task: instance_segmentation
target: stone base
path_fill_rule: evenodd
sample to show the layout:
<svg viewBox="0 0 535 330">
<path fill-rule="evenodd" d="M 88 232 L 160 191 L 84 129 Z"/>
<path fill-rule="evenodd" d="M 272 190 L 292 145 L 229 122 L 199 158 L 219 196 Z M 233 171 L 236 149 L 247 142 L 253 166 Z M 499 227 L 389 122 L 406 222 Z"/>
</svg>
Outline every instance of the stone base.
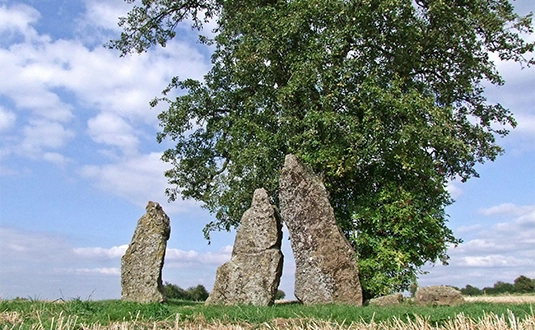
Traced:
<svg viewBox="0 0 535 330">
<path fill-rule="evenodd" d="M 234 256 L 232 260 L 220 266 L 217 270 L 215 284 L 214 288 L 206 302 L 206 305 L 222 304 L 227 305 L 250 304 L 260 306 L 264 306 L 273 305 L 275 294 L 277 290 L 282 272 L 283 256 L 280 250 L 272 249 L 257 254 L 239 255 Z"/>
</svg>

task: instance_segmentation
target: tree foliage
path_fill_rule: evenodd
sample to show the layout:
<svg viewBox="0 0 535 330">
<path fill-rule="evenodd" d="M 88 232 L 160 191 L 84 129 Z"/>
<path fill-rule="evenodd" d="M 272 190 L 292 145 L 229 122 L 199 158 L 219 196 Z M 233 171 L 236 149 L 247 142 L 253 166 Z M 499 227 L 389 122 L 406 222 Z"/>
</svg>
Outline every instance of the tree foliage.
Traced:
<svg viewBox="0 0 535 330">
<path fill-rule="evenodd" d="M 483 294 L 483 291 L 480 289 L 471 285 L 466 285 L 466 287 L 460 290 L 463 295 L 472 296 L 478 296 Z"/>
<path fill-rule="evenodd" d="M 339 224 L 357 252 L 362 283 L 368 297 L 406 289 L 426 262 L 448 262 L 447 247 L 460 242 L 448 227 L 445 209 L 452 201 L 446 187 L 448 181 L 457 178 L 465 180 L 477 175 L 474 164 L 495 159 L 503 150 L 496 142 L 496 137 L 506 135 L 508 126 L 516 126 L 512 113 L 499 104 L 489 104 L 483 94 L 485 81 L 496 85 L 504 84 L 490 55 L 528 65 L 535 62 L 529 55 L 535 45 L 522 40 L 520 33 L 531 33 L 531 15 L 519 18 L 507 0 L 442 1 L 438 0 L 247 0 L 243 1 L 195 0 L 143 0 L 119 21 L 124 31 L 119 39 L 109 43 L 124 54 L 146 51 L 152 45 L 163 45 L 174 36 L 177 23 L 187 22 L 200 31 L 207 20 L 216 20 L 215 37 L 199 36 L 202 43 L 215 45 L 211 68 L 202 81 L 174 78 L 162 96 L 151 103 L 167 102 L 169 107 L 159 117 L 162 129 L 157 141 L 171 140 L 176 146 L 164 152 L 162 159 L 173 166 L 166 174 L 171 186 L 167 191 L 171 201 L 180 196 L 200 200 L 217 218 L 206 225 L 205 232 L 237 226 L 242 214 L 248 208 L 254 188 L 263 187 L 269 191 L 274 203 L 278 203 L 279 172 L 286 154 L 294 153 L 323 177 Z M 174 99 L 167 96 L 176 87 L 186 93 Z"/>
<path fill-rule="evenodd" d="M 164 294 L 167 299 L 173 299 L 195 301 L 204 301 L 208 298 L 209 294 L 205 287 L 202 285 L 198 285 L 194 287 L 189 287 L 187 290 L 183 289 L 177 285 L 166 282 L 163 287 L 164 289 Z"/>
<path fill-rule="evenodd" d="M 521 293 L 535 293 L 535 279 L 531 279 L 523 275 L 520 276 L 514 280 L 514 288 L 516 292 Z"/>
</svg>

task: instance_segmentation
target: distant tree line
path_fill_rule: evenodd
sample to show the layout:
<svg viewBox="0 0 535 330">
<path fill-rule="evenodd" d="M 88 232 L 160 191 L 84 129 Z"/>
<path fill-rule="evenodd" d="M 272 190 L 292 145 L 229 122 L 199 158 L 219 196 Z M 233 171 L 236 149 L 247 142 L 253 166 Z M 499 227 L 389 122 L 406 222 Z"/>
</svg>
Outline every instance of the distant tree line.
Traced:
<svg viewBox="0 0 535 330">
<path fill-rule="evenodd" d="M 194 287 L 190 287 L 187 289 L 183 289 L 177 285 L 169 283 L 170 282 L 165 282 L 164 287 L 164 294 L 167 299 L 172 299 L 194 301 L 204 301 L 208 298 L 209 294 L 205 287 L 200 284 Z"/>
<path fill-rule="evenodd" d="M 509 293 L 510 294 L 516 293 L 518 294 L 535 293 L 535 278 L 531 279 L 523 275 L 521 275 L 515 279 L 513 284 L 500 281 L 496 282 L 493 287 L 486 287 L 482 289 L 469 285 L 466 285 L 466 287 L 460 290 L 463 295 L 475 296 L 482 295 L 496 295 Z"/>
</svg>

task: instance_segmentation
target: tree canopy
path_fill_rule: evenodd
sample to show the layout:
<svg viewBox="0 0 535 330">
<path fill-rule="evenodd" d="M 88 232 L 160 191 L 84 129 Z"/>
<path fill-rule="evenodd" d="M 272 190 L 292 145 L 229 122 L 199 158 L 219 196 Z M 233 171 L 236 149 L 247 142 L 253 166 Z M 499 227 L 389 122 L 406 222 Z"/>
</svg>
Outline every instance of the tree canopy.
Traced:
<svg viewBox="0 0 535 330">
<path fill-rule="evenodd" d="M 478 175 L 474 166 L 487 160 L 494 160 L 503 150 L 495 141 L 516 124 L 511 112 L 499 104 L 489 104 L 484 95 L 484 83 L 499 85 L 504 83 L 490 54 L 526 65 L 535 63 L 530 55 L 535 45 L 522 39 L 521 33 L 532 33 L 531 16 L 519 17 L 507 0 L 244 0 L 143 0 L 118 22 L 124 28 L 120 38 L 108 44 L 126 54 L 144 51 L 154 45 L 165 45 L 175 34 L 177 25 L 184 21 L 199 30 L 200 42 L 213 46 L 212 67 L 202 81 L 174 78 L 162 96 L 151 103 L 168 102 L 168 109 L 159 115 L 162 130 L 156 139 L 174 141 L 175 147 L 165 151 L 162 159 L 173 166 L 166 174 L 171 186 L 166 192 L 172 201 L 180 196 L 200 200 L 217 218 L 206 225 L 205 232 L 237 226 L 244 211 L 248 208 L 255 188 L 263 187 L 268 190 L 274 203 L 278 203 L 278 181 L 285 154 L 294 153 L 323 177 L 339 224 L 355 249 L 358 258 L 361 281 L 368 297 L 406 289 L 426 262 L 448 262 L 447 247 L 460 242 L 448 227 L 445 209 L 452 201 L 446 187 L 448 181 L 457 178 L 465 180 Z M 202 35 L 202 26 L 211 19 L 217 22 L 213 38 Z M 166 96 L 175 88 L 185 90 L 181 96 L 174 98 Z"/>
</svg>

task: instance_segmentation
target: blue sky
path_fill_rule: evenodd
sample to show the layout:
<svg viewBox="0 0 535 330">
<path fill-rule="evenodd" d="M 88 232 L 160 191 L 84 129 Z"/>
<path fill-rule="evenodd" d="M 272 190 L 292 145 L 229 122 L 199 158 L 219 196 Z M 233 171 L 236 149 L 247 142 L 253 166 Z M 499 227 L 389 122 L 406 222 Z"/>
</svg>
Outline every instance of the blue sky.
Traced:
<svg viewBox="0 0 535 330">
<path fill-rule="evenodd" d="M 0 0 L 0 298 L 26 297 L 50 299 L 79 297 L 97 299 L 120 298 L 120 259 L 149 200 L 160 202 L 172 220 L 172 230 L 162 279 L 186 288 L 200 283 L 212 290 L 216 267 L 229 259 L 235 233 L 214 233 L 211 246 L 204 240 L 201 229 L 212 217 L 193 201 L 178 201 L 168 205 L 164 193 L 166 182 L 163 173 L 168 167 L 158 159 L 166 146 L 157 144 L 155 138 L 158 127 L 157 115 L 162 109 L 151 109 L 147 103 L 160 93 L 173 76 L 200 78 L 209 68 L 209 51 L 197 44 L 189 29 L 181 28 L 177 40 L 145 54 L 119 58 L 118 52 L 103 48 L 103 43 L 118 36 L 117 17 L 124 15 L 131 6 L 120 0 Z M 452 230 L 466 242 L 451 251 L 450 266 L 425 267 L 430 273 L 420 277 L 420 285 L 447 284 L 463 287 L 467 284 L 484 287 L 499 281 L 512 282 L 520 273 L 535 279 L 535 68 L 521 70 L 519 64 L 499 62 L 498 66 L 507 82 L 505 87 L 487 89 L 488 101 L 500 102 L 515 113 L 519 126 L 501 142 L 507 153 L 496 161 L 477 166 L 482 177 L 462 184 L 456 180 L 448 186 L 457 203 L 447 209 Z M 281 287 L 291 298 L 294 267 L 289 242 L 284 240 L 285 266 Z M 521 15 L 535 10 L 533 0 L 514 1 Z"/>
</svg>

